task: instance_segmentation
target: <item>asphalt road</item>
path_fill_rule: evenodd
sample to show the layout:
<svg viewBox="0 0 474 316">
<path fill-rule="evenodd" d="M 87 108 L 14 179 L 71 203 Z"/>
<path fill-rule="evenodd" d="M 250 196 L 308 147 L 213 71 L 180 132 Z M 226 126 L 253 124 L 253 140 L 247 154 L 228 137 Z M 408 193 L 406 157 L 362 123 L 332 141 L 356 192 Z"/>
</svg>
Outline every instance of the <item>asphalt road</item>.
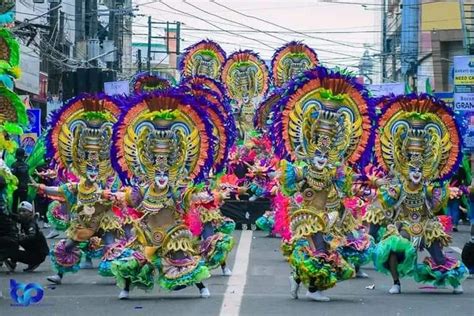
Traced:
<svg viewBox="0 0 474 316">
<path fill-rule="evenodd" d="M 319 303 L 305 299 L 305 289 L 300 289 L 300 299 L 296 300 L 291 299 L 288 293 L 289 288 L 288 277 L 290 270 L 280 253 L 278 239 L 268 238 L 261 232 L 239 231 L 234 234 L 238 244 L 229 259 L 229 264 L 235 273 L 231 278 L 222 276 L 218 270 L 213 271 L 213 276 L 205 282 L 211 292 L 211 299 L 200 299 L 197 288 L 188 288 L 177 292 L 167 293 L 156 289 L 149 293 L 138 290 L 133 291 L 129 301 L 119 301 L 117 297 L 119 290 L 114 284 L 113 279 L 100 277 L 95 270 L 83 270 L 75 274 L 68 274 L 60 286 L 50 286 L 45 278 L 52 274 L 49 260 L 32 273 L 21 272 L 24 266 L 20 264 L 14 274 L 7 274 L 5 267 L 0 268 L 0 286 L 3 296 L 0 300 L 0 316 L 19 315 L 115 315 L 200 315 L 204 316 L 223 315 L 321 315 L 448 315 L 453 316 L 474 315 L 474 279 L 468 279 L 464 284 L 465 293 L 461 295 L 452 295 L 450 289 L 436 289 L 417 284 L 410 280 L 402 280 L 402 295 L 388 295 L 388 290 L 391 285 L 390 278 L 374 271 L 370 265 L 363 269 L 371 276 L 367 279 L 356 279 L 343 282 L 327 292 L 332 300 L 326 303 Z M 25 283 L 37 282 L 44 287 L 44 298 L 38 303 L 25 307 L 15 305 L 10 297 L 10 279 Z M 468 226 L 460 226 L 461 231 L 454 234 L 454 242 L 448 251 L 457 256 L 460 250 L 468 239 Z M 371 290 L 365 288 L 375 283 L 375 288 Z"/>
</svg>

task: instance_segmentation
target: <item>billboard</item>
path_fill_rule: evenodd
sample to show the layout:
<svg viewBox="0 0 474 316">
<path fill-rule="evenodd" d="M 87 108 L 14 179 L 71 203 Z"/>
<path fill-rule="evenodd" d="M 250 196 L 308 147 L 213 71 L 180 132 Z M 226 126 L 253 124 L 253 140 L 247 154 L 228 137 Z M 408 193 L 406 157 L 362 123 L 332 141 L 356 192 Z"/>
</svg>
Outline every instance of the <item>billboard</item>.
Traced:
<svg viewBox="0 0 474 316">
<path fill-rule="evenodd" d="M 460 128 L 463 146 L 463 151 L 467 152 L 474 153 L 474 56 L 454 56 L 454 109 L 458 123 L 460 124 Z"/>
<path fill-rule="evenodd" d="M 474 56 L 454 56 L 454 110 L 461 112 L 467 112 L 474 111 Z"/>
</svg>

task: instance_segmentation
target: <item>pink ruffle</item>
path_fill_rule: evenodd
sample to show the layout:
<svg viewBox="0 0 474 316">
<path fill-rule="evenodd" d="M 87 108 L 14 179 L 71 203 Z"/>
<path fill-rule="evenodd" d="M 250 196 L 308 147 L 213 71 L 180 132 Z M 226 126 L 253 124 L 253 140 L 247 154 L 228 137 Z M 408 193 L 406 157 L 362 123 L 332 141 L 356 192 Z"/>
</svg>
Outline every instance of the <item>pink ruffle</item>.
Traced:
<svg viewBox="0 0 474 316">
<path fill-rule="evenodd" d="M 451 257 L 446 256 L 445 259 L 445 263 L 440 265 L 436 264 L 432 258 L 431 257 L 427 257 L 424 259 L 424 263 L 428 265 L 429 265 L 432 270 L 436 270 L 444 272 L 452 270 L 458 267 L 460 262 L 456 259 Z"/>
</svg>

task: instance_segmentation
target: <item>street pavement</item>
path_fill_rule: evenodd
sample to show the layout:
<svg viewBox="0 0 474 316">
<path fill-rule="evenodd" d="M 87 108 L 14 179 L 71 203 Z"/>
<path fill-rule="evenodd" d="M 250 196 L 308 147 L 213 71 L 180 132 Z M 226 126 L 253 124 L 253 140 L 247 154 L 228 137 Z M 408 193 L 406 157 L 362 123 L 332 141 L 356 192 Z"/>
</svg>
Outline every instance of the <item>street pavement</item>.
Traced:
<svg viewBox="0 0 474 316">
<path fill-rule="evenodd" d="M 448 315 L 453 316 L 474 315 L 474 279 L 469 279 L 464 282 L 464 295 L 453 295 L 450 289 L 438 289 L 417 284 L 411 280 L 402 280 L 402 295 L 388 295 L 388 290 L 391 285 L 390 277 L 378 273 L 369 265 L 363 268 L 369 275 L 369 279 L 355 279 L 343 282 L 326 292 L 331 298 L 331 302 L 321 303 L 308 300 L 305 296 L 306 289 L 300 289 L 300 299 L 292 300 L 288 292 L 289 288 L 288 277 L 290 270 L 279 251 L 279 239 L 269 238 L 261 231 L 237 231 L 234 236 L 237 242 L 236 246 L 229 259 L 229 265 L 235 273 L 231 278 L 221 275 L 220 269 L 213 271 L 213 276 L 205 282 L 211 292 L 211 299 L 200 299 L 197 288 L 190 288 L 170 293 L 159 291 L 157 286 L 150 294 L 137 289 L 131 292 L 130 300 L 122 301 L 117 299 L 119 289 L 115 286 L 113 278 L 104 278 L 98 275 L 96 270 L 82 270 L 75 274 L 66 274 L 62 285 L 54 286 L 48 284 L 46 277 L 52 274 L 49 259 L 33 273 L 22 273 L 24 266 L 19 264 L 15 273 L 8 274 L 5 267 L 0 267 L 0 286 L 3 296 L 0 300 L 0 316 L 19 315 L 89 315 L 115 315 L 198 315 L 202 316 L 225 315 L 360 315 L 368 316 L 383 315 Z M 10 279 L 25 283 L 40 283 L 44 289 L 44 297 L 40 302 L 24 307 L 14 303 L 10 297 Z M 468 237 L 468 226 L 460 226 L 460 232 L 454 234 L 454 241 L 451 248 L 446 250 L 457 257 Z M 371 285 L 375 285 L 373 290 L 365 288 Z"/>
</svg>

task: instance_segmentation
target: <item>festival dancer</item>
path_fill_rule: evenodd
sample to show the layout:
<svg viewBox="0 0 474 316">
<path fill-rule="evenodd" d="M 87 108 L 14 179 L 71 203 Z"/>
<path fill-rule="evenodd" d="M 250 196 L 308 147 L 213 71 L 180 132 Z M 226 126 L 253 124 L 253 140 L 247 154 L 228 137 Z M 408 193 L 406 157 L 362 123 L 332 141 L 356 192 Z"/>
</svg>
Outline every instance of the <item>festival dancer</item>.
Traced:
<svg viewBox="0 0 474 316">
<path fill-rule="evenodd" d="M 82 255 L 79 246 L 87 245 L 93 252 L 101 255 L 103 250 L 99 246 L 110 246 L 123 231 L 117 218 L 112 211 L 112 203 L 108 201 L 110 193 L 105 186 L 107 178 L 115 176 L 110 161 L 110 153 L 112 128 L 120 113 L 120 109 L 114 100 L 108 97 L 100 97 L 88 95 L 82 95 L 72 100 L 57 113 L 52 120 L 52 127 L 48 135 L 49 151 L 53 156 L 54 161 L 61 169 L 74 171 L 79 177 L 79 182 L 64 184 L 58 187 L 50 187 L 40 184 L 32 183 L 38 189 L 38 193 L 53 197 L 59 197 L 65 200 L 72 218 L 67 229 L 67 238 L 58 242 L 50 252 L 52 262 L 57 274 L 47 278 L 51 283 L 60 284 L 65 273 L 78 271 Z"/>
<path fill-rule="evenodd" d="M 234 245 L 234 240 L 231 234 L 235 228 L 235 222 L 232 220 L 223 216 L 220 211 L 220 208 L 223 204 L 225 199 L 229 198 L 231 192 L 229 188 L 220 191 L 218 184 L 216 188 L 211 187 L 203 190 L 196 195 L 191 204 L 189 214 L 191 218 L 197 216 L 197 221 L 194 221 L 194 232 L 192 223 L 189 225 L 194 234 L 200 236 L 201 240 L 200 253 L 206 261 L 207 267 L 211 270 L 221 266 L 223 276 L 230 276 L 232 272 L 226 263 L 227 257 Z M 221 180 L 216 179 L 217 183 Z"/>
<path fill-rule="evenodd" d="M 268 68 L 263 60 L 255 53 L 248 50 L 235 52 L 229 56 L 223 66 L 221 76 L 221 80 L 225 85 L 229 95 L 234 103 L 233 106 L 239 133 L 239 139 L 246 141 L 251 137 L 251 133 L 254 129 L 254 118 L 256 109 L 258 105 L 263 99 L 267 92 L 269 87 L 269 73 Z"/>
<path fill-rule="evenodd" d="M 112 271 L 121 290 L 118 298 L 127 299 L 132 288 L 137 286 L 146 290 L 152 289 L 155 271 L 159 272 L 157 282 L 161 288 L 172 291 L 193 285 L 198 287 L 201 297 L 206 298 L 210 296 L 209 290 L 201 282 L 210 276 L 209 271 L 200 255 L 191 232 L 184 222 L 184 215 L 189 209 L 190 202 L 196 199 L 195 190 L 191 185 L 205 180 L 214 160 L 213 147 L 214 141 L 212 133 L 213 124 L 203 108 L 196 99 L 179 91 L 173 90 L 168 92 L 145 95 L 135 101 L 121 118 L 114 133 L 114 150 L 119 158 L 114 163 L 125 183 L 137 184 L 126 188 L 124 193 L 115 193 L 114 196 L 143 214 L 135 230 L 140 245 L 139 249 L 129 252 L 129 257 L 115 261 L 112 265 Z"/>
<path fill-rule="evenodd" d="M 377 246 L 374 256 L 374 263 L 378 271 L 392 275 L 394 285 L 389 289 L 390 294 L 401 294 L 400 277 L 413 276 L 417 282 L 429 283 L 438 286 L 452 286 L 455 294 L 463 293 L 462 282 L 467 275 L 467 269 L 461 262 L 445 254 L 442 249 L 450 243 L 451 237 L 445 232 L 439 219 L 435 216 L 447 201 L 449 194 L 447 180 L 456 170 L 460 161 L 460 136 L 452 111 L 442 102 L 430 96 L 413 94 L 404 96 L 393 97 L 385 102 L 378 120 L 378 130 L 376 142 L 376 156 L 378 164 L 389 175 L 389 180 L 372 177 L 371 182 L 379 187 L 378 196 L 381 208 L 371 210 L 373 218 L 383 219 L 388 225 L 383 239 Z M 417 264 L 417 250 L 427 249 L 431 257 L 426 257 L 422 264 Z M 379 222 L 373 222 L 371 232 L 375 237 L 380 226 Z"/>
<path fill-rule="evenodd" d="M 290 85 L 291 94 L 281 100 L 284 104 L 274 107 L 283 110 L 274 113 L 273 128 L 271 132 L 276 153 L 302 165 L 297 166 L 283 159 L 281 163 L 281 180 L 284 191 L 292 195 L 300 191 L 303 199 L 300 207 L 293 211 L 290 218 L 292 251 L 289 260 L 294 272 L 290 278 L 292 298 L 298 298 L 298 290 L 301 283 L 308 288 L 307 297 L 317 301 L 330 301 L 329 297 L 323 295 L 324 290 L 334 287 L 336 282 L 354 277 L 354 270 L 328 241 L 338 236 L 340 230 L 349 231 L 353 226 L 339 197 L 349 195 L 352 183 L 353 173 L 348 165 L 357 163 L 365 153 L 370 139 L 370 112 L 366 93 L 351 77 L 319 67 L 308 72 L 296 82 Z"/>
</svg>

